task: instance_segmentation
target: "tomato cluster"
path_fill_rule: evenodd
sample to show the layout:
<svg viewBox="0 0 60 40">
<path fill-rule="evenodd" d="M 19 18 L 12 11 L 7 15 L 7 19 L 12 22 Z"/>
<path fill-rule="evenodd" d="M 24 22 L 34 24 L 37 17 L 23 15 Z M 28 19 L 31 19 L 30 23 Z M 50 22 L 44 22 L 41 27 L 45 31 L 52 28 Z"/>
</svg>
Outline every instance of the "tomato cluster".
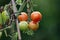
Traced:
<svg viewBox="0 0 60 40">
<path fill-rule="evenodd" d="M 21 31 L 24 31 L 28 29 L 28 28 L 34 31 L 36 31 L 39 27 L 39 23 L 38 23 L 42 18 L 42 14 L 40 12 L 36 11 L 32 12 L 30 17 L 32 21 L 31 20 L 28 24 L 27 20 L 28 22 L 28 17 L 27 13 L 23 12 L 20 13 L 22 14 L 18 16 L 18 20 L 20 21 L 19 26 Z"/>
</svg>

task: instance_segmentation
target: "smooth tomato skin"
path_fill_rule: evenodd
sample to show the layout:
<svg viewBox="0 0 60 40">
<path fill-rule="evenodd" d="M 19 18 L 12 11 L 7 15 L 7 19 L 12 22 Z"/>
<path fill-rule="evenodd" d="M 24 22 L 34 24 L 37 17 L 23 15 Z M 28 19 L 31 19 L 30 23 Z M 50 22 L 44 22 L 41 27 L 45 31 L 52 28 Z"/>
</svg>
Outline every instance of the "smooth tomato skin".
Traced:
<svg viewBox="0 0 60 40">
<path fill-rule="evenodd" d="M 21 31 L 26 31 L 28 28 L 28 23 L 26 21 L 22 21 L 19 23 L 19 27 Z"/>
<path fill-rule="evenodd" d="M 28 15 L 24 12 L 22 12 L 21 15 L 18 16 L 18 20 L 21 21 L 27 21 L 28 19 Z"/>
<path fill-rule="evenodd" d="M 27 13 L 23 12 L 21 12 L 21 15 L 26 15 L 27 17 Z"/>
<path fill-rule="evenodd" d="M 32 21 L 30 22 L 29 23 L 29 28 L 32 30 L 36 31 L 39 27 L 39 23 L 35 23 Z"/>
<path fill-rule="evenodd" d="M 42 16 L 40 12 L 36 11 L 34 12 L 32 12 L 31 17 L 32 21 L 37 22 L 41 20 L 42 18 Z"/>
</svg>

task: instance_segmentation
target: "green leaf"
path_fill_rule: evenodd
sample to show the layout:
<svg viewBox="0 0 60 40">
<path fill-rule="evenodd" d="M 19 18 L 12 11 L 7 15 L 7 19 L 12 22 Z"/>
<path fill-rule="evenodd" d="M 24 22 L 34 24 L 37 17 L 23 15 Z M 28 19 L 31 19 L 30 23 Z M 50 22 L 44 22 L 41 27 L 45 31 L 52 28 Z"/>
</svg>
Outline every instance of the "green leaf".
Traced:
<svg viewBox="0 0 60 40">
<path fill-rule="evenodd" d="M 16 25 L 14 21 L 12 21 L 11 26 L 11 32 L 9 33 L 14 33 L 16 31 L 15 26 L 16 28 Z"/>
<path fill-rule="evenodd" d="M 31 36 L 35 33 L 31 30 L 28 30 L 27 33 L 27 35 L 31 35 Z"/>
<path fill-rule="evenodd" d="M 2 32 L 0 32 L 0 39 L 2 35 Z"/>
<path fill-rule="evenodd" d="M 16 2 L 18 5 L 22 5 L 22 0 L 16 0 Z"/>
<path fill-rule="evenodd" d="M 32 36 L 34 33 L 34 31 L 29 29 L 25 31 L 22 32 L 25 33 L 30 36 Z"/>
<path fill-rule="evenodd" d="M 18 35 L 17 31 L 16 33 L 14 33 L 13 37 L 12 35 L 12 40 L 17 40 L 18 36 Z"/>
</svg>

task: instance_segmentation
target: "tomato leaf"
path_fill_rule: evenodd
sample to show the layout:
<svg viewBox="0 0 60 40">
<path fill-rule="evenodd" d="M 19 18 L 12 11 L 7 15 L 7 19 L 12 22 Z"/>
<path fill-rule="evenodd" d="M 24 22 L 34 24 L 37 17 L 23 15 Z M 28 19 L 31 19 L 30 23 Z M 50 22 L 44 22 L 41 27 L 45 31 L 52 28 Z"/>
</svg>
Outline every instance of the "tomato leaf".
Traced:
<svg viewBox="0 0 60 40">
<path fill-rule="evenodd" d="M 29 29 L 25 31 L 22 32 L 25 33 L 30 36 L 32 36 L 34 33 L 34 31 Z"/>
<path fill-rule="evenodd" d="M 13 40 L 17 40 L 18 36 L 18 33 L 17 32 L 13 34 L 12 39 Z"/>
<path fill-rule="evenodd" d="M 16 2 L 18 5 L 22 5 L 22 0 L 16 0 Z"/>
</svg>

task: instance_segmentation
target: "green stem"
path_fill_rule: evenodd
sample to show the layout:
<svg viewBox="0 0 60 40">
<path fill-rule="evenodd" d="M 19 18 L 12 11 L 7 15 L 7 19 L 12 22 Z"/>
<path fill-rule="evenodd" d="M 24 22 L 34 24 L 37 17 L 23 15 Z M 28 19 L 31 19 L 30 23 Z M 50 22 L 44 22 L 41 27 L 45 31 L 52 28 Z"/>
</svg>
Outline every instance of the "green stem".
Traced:
<svg viewBox="0 0 60 40">
<path fill-rule="evenodd" d="M 32 0 L 31 1 L 30 3 L 31 11 L 35 11 L 33 9 L 33 4 Z"/>
<path fill-rule="evenodd" d="M 30 0 L 27 0 L 27 11 L 29 16 L 27 17 L 29 17 L 28 19 L 30 22 L 30 12 L 31 14 L 30 6 Z"/>
<path fill-rule="evenodd" d="M 22 5 L 20 6 L 19 11 L 20 13 L 22 11 L 25 6 L 27 2 L 24 1 Z"/>
<path fill-rule="evenodd" d="M 6 36 L 7 38 L 7 32 L 8 31 L 4 30 Z"/>
<path fill-rule="evenodd" d="M 3 31 L 12 27 L 7 27 L 3 29 L 0 29 L 0 31 Z"/>
</svg>

